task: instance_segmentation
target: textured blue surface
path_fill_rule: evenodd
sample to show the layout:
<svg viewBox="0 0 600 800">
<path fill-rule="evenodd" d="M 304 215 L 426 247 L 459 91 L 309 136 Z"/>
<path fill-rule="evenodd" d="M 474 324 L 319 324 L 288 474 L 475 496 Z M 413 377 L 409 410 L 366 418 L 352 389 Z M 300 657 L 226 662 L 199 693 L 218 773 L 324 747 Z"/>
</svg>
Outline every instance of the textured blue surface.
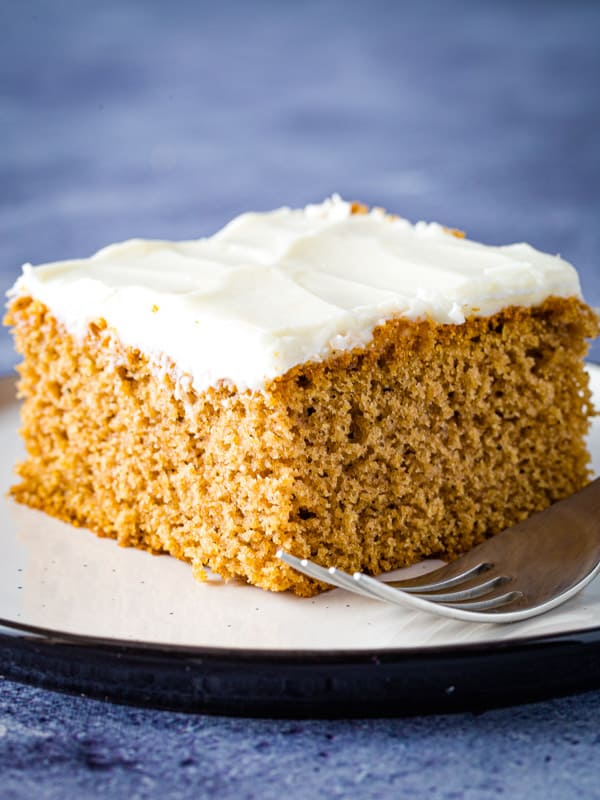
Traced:
<svg viewBox="0 0 600 800">
<path fill-rule="evenodd" d="M 599 797 L 598 773 L 600 694 L 590 694 L 523 707 L 475 714 L 390 720 L 302 721 L 241 720 L 167 713 L 110 705 L 80 698 L 62 697 L 1 681 L 2 701 L 0 708 L 0 795 L 4 798 L 126 798 L 220 798 L 227 800 L 296 798 L 392 798 L 464 800 L 500 798 L 544 798 L 550 800 Z"/>
<path fill-rule="evenodd" d="M 0 3 L 0 290 L 9 287 L 22 264 L 85 255 L 109 242 L 132 236 L 191 237 L 210 233 L 239 211 L 320 200 L 333 191 L 389 208 L 410 218 L 435 219 L 467 230 L 473 238 L 499 243 L 526 239 L 546 251 L 559 252 L 578 266 L 588 300 L 600 306 L 600 5 L 596 3 L 368 2 L 224 2 L 20 2 Z M 366 797 L 597 797 L 600 694 L 485 714 L 397 721 L 296 723 L 224 720 L 126 709 L 0 683 L 0 796 L 5 797 L 91 797 L 113 789 L 115 796 L 227 797 L 346 796 L 359 789 Z M 0 337 L 0 369 L 13 363 L 8 337 Z"/>
</svg>

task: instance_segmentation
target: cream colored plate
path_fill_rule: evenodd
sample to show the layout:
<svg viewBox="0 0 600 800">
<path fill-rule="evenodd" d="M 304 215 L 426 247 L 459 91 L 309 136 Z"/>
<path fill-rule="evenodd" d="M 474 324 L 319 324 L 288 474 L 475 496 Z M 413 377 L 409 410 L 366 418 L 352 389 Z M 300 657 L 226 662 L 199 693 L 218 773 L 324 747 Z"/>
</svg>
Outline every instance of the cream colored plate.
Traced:
<svg viewBox="0 0 600 800">
<path fill-rule="evenodd" d="M 509 626 L 455 622 L 419 612 L 407 611 L 335 590 L 311 600 L 269 593 L 238 583 L 224 583 L 217 579 L 201 584 L 194 581 L 189 567 L 175 559 L 118 547 L 113 540 L 102 539 L 21 506 L 5 495 L 12 478 L 12 466 L 23 454 L 18 434 L 18 409 L 11 379 L 0 380 L 0 461 L 2 540 L 0 571 L 0 619 L 13 625 L 49 629 L 64 633 L 164 645 L 237 650 L 312 651 L 410 649 L 517 639 L 594 628 L 600 624 L 600 578 L 562 607 L 542 617 Z M 589 439 L 596 472 L 600 473 L 600 421 L 595 422 Z M 600 405 L 600 367 L 590 366 L 596 405 Z M 409 575 L 425 568 L 419 566 L 396 573 Z"/>
</svg>

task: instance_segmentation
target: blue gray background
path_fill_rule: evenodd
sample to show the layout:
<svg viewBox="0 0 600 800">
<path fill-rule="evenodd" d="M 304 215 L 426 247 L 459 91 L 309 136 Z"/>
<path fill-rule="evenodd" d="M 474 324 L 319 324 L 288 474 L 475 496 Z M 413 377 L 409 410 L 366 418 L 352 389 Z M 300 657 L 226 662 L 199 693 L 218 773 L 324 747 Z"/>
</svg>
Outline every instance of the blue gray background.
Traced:
<svg viewBox="0 0 600 800">
<path fill-rule="evenodd" d="M 411 219 L 433 219 L 466 230 L 471 237 L 495 244 L 525 239 L 578 265 L 588 300 L 600 305 L 600 10 L 597 3 L 533 2 L 327 2 L 121 2 L 117 1 L 0 2 L 0 257 L 2 289 L 11 284 L 23 263 L 84 256 L 110 242 L 134 236 L 188 238 L 211 233 L 238 212 L 318 201 L 333 192 L 385 207 Z"/>
<path fill-rule="evenodd" d="M 101 2 L 4 0 L 0 5 L 0 290 L 11 285 L 23 264 L 87 255 L 109 242 L 133 236 L 188 238 L 209 234 L 238 212 L 318 201 L 332 192 L 384 206 L 411 219 L 433 219 L 467 230 L 470 236 L 493 244 L 526 239 L 543 250 L 563 255 L 579 268 L 587 300 L 600 306 L 600 4 L 592 2 L 384 2 L 175 2 L 108 0 Z M 247 722 L 136 711 L 29 689 L 4 682 L 0 684 L 0 797 L 91 797 L 109 789 L 135 797 L 174 796 L 271 797 L 283 792 L 296 796 L 346 797 L 355 785 L 365 797 L 598 797 L 599 693 L 505 712 L 417 720 L 323 723 Z M 0 369 L 6 371 L 14 360 L 6 333 L 0 339 Z"/>
</svg>

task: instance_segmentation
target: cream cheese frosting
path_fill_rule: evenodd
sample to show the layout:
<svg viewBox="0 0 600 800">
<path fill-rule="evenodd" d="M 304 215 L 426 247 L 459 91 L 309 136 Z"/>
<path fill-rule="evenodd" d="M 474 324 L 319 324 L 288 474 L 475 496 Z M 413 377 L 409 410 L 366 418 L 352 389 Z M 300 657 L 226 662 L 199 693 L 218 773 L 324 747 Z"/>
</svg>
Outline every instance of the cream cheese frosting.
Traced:
<svg viewBox="0 0 600 800">
<path fill-rule="evenodd" d="M 366 214 L 353 214 L 351 204 L 335 196 L 319 204 L 295 211 L 286 207 L 270 212 L 242 214 L 211 237 L 179 242 L 134 239 L 106 247 L 87 259 L 63 261 L 36 266 L 26 264 L 10 295 L 30 295 L 44 303 L 74 336 L 84 337 L 90 323 L 103 317 L 122 343 L 138 349 L 159 363 L 172 362 L 179 376 L 187 376 L 197 391 L 226 382 L 242 390 L 258 390 L 299 363 L 325 359 L 334 352 L 368 344 L 377 325 L 397 315 L 412 320 L 428 318 L 443 324 L 462 324 L 469 316 L 489 316 L 508 306 L 535 306 L 550 296 L 581 296 L 577 272 L 568 262 L 522 243 L 494 248 L 455 236 L 436 223 L 412 223 L 375 209 Z"/>
</svg>

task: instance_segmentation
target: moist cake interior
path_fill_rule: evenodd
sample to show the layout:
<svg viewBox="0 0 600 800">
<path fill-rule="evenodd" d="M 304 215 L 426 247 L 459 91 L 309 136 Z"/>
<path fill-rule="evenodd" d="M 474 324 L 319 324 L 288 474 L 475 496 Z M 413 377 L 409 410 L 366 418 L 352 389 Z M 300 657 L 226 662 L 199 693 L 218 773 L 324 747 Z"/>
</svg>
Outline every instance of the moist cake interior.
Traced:
<svg viewBox="0 0 600 800">
<path fill-rule="evenodd" d="M 200 580 L 206 567 L 226 578 L 239 578 L 266 589 L 308 596 L 323 588 L 275 558 L 278 547 L 321 564 L 376 574 L 434 555 L 453 558 L 476 543 L 581 488 L 590 478 L 584 438 L 593 411 L 583 362 L 587 338 L 597 335 L 598 317 L 580 299 L 551 297 L 532 307 L 508 307 L 488 317 L 473 317 L 458 325 L 395 317 L 376 327 L 368 344 L 295 366 L 266 383 L 261 392 L 225 384 L 200 390 L 175 384 L 172 369 L 158 370 L 145 353 L 120 341 L 118 333 L 101 318 L 89 325 L 85 336 L 74 336 L 42 301 L 22 293 L 11 301 L 7 318 L 23 358 L 19 391 L 24 400 L 22 433 L 28 451 L 12 494 L 18 501 L 127 545 L 171 554 L 190 563 Z"/>
</svg>

